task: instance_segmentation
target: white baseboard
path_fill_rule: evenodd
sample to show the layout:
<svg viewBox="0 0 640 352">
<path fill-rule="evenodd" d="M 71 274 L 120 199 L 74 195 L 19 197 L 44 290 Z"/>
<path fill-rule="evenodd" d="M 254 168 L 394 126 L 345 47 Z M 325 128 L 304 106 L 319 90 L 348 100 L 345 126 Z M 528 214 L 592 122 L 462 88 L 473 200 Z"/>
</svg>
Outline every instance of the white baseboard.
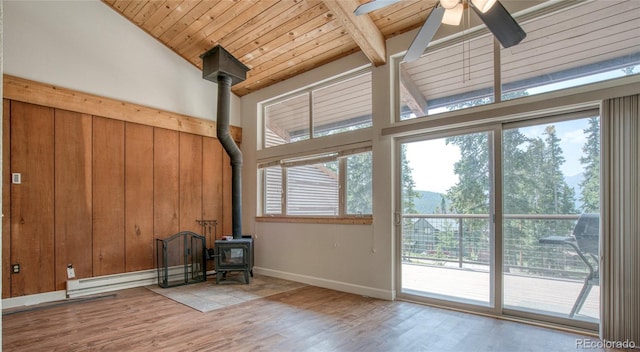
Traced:
<svg viewBox="0 0 640 352">
<path fill-rule="evenodd" d="M 274 277 L 294 281 L 316 286 L 354 294 L 386 300 L 395 300 L 395 290 L 385 290 L 342 282 L 309 276 L 258 267 L 254 267 L 253 271 L 257 274 Z"/>
<path fill-rule="evenodd" d="M 2 309 L 14 308 L 18 307 L 27 306 L 43 303 L 62 300 L 66 299 L 66 291 L 62 290 L 56 291 L 22 296 L 10 298 L 2 299 Z"/>
</svg>

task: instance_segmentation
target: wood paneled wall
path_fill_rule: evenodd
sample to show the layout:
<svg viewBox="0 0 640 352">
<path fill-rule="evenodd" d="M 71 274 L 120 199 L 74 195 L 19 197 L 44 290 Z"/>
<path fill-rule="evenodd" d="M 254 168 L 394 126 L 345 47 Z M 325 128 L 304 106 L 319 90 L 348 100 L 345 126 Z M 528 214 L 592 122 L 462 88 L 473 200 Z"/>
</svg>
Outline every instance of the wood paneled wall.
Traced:
<svg viewBox="0 0 640 352">
<path fill-rule="evenodd" d="M 11 217 L 10 196 L 11 174 L 9 160 L 10 162 L 10 148 L 6 147 L 10 145 L 10 118 L 10 103 L 8 99 L 3 99 L 3 148 L 2 185 L 3 189 L 2 196 L 2 246 L 3 250 L 2 257 L 2 298 L 10 297 L 11 293 L 11 260 L 10 256 L 11 234 Z"/>
<path fill-rule="evenodd" d="M 75 274 L 79 277 L 91 277 L 93 273 L 92 228 L 93 202 L 92 181 L 93 177 L 92 156 L 91 147 L 93 143 L 92 124 L 93 119 L 91 115 L 77 113 L 59 109 L 55 109 L 55 130 L 54 134 L 55 146 L 54 164 L 55 168 L 54 196 L 55 206 L 55 265 L 56 289 L 63 287 L 67 276 L 66 264 L 74 264 Z"/>
<path fill-rule="evenodd" d="M 214 219 L 218 221 L 217 231 L 207 236 L 207 246 L 231 229 L 230 174 L 229 160 L 218 140 L 210 137 L 57 108 L 4 99 L 3 104 L 3 163 L 3 298 L 66 289 L 67 265 L 72 263 L 77 278 L 82 278 L 150 269 L 155 267 L 155 239 L 168 237 L 182 229 L 202 233 L 202 228 L 196 223 L 196 219 Z M 22 184 L 11 184 L 11 173 L 21 173 Z M 20 273 L 11 273 L 12 264 L 20 264 Z"/>
<path fill-rule="evenodd" d="M 6 254 L 10 254 L 11 264 L 20 264 L 20 273 L 11 275 L 11 292 L 13 297 L 15 291 L 21 295 L 53 291 L 55 286 L 54 255 L 54 109 L 46 107 L 21 103 L 12 103 L 10 109 L 10 142 L 4 146 L 10 148 L 10 171 L 21 175 L 21 184 L 11 184 L 10 199 L 11 204 L 10 233 L 2 235 L 12 237 L 9 252 L 3 248 Z"/>
</svg>

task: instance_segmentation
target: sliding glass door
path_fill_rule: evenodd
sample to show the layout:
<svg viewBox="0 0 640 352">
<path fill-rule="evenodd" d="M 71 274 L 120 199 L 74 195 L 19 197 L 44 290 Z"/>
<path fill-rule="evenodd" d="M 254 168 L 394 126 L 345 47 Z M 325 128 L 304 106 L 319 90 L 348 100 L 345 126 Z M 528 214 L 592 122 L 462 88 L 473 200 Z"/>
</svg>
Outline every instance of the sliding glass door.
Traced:
<svg viewBox="0 0 640 352">
<path fill-rule="evenodd" d="M 599 117 L 594 117 L 563 121 L 539 122 L 505 125 L 503 133 L 503 254 L 504 309 L 595 322 L 599 321 L 599 283 L 598 260 L 599 254 L 600 170 Z"/>
<path fill-rule="evenodd" d="M 457 305 L 477 306 L 479 310 L 546 320 L 593 328 L 599 321 L 599 255 L 600 171 L 599 118 L 596 111 L 498 125 L 492 130 L 471 130 L 455 133 L 406 138 L 398 142 L 399 160 L 398 164 L 400 201 L 395 219 L 400 233 L 398 245 L 398 270 L 400 293 L 418 300 L 448 302 Z"/>
<path fill-rule="evenodd" d="M 417 295 L 485 306 L 492 306 L 491 284 L 493 272 L 491 256 L 493 239 L 490 221 L 492 193 L 492 132 L 475 132 L 430 139 L 421 139 L 400 144 L 401 155 L 402 209 L 399 218 L 402 224 L 401 259 L 402 292 Z"/>
</svg>

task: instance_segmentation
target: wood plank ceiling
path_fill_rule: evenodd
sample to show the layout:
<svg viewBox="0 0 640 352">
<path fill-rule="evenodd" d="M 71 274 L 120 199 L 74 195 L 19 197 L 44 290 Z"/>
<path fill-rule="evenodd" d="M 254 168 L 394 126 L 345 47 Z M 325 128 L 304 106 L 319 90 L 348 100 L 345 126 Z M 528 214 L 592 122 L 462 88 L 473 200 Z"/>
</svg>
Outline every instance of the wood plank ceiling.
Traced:
<svg viewBox="0 0 640 352">
<path fill-rule="evenodd" d="M 386 50 L 384 40 L 421 26 L 437 0 L 404 0 L 364 16 L 353 16 L 353 10 L 360 4 L 370 0 L 143 0 L 102 0 L 106 4 L 198 68 L 202 68 L 200 55 L 217 45 L 221 45 L 249 68 L 247 79 L 231 88 L 235 94 L 242 96 L 358 51 L 362 51 L 376 67 L 386 62 Z"/>
</svg>

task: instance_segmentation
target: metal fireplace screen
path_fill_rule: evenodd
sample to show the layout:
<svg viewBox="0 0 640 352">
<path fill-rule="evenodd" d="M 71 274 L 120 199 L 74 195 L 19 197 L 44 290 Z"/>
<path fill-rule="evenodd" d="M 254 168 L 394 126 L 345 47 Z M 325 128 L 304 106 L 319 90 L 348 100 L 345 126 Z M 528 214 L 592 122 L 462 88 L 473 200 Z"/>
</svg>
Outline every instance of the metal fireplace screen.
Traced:
<svg viewBox="0 0 640 352">
<path fill-rule="evenodd" d="M 205 237 L 189 231 L 184 231 L 175 234 L 168 238 L 156 240 L 158 285 L 164 288 L 206 281 L 206 259 L 204 254 L 205 248 Z"/>
</svg>

